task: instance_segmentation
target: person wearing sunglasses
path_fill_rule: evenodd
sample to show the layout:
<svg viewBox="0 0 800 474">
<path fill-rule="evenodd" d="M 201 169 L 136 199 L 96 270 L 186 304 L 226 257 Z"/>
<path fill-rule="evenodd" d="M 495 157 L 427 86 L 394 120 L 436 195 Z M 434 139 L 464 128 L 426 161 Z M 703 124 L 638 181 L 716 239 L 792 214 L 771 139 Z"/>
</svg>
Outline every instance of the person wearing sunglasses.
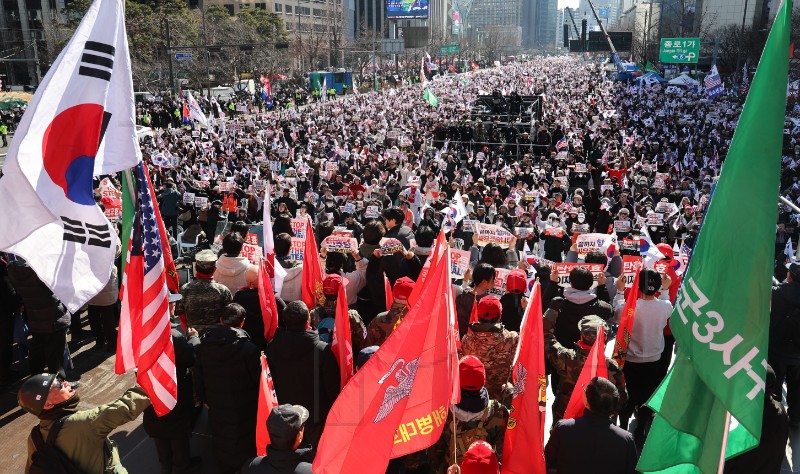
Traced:
<svg viewBox="0 0 800 474">
<path fill-rule="evenodd" d="M 25 472 L 29 472 L 33 462 L 33 456 L 42 440 L 48 440 L 51 430 L 57 430 L 53 445 L 82 472 L 101 474 L 105 472 L 126 473 L 120 461 L 120 457 L 116 445 L 108 436 L 115 428 L 135 419 L 150 405 L 150 401 L 142 388 L 137 385 L 127 390 L 123 395 L 113 402 L 90 409 L 78 410 L 80 400 L 77 383 L 68 381 L 58 374 L 42 373 L 30 377 L 24 381 L 18 393 L 18 403 L 27 412 L 39 418 L 39 424 L 33 428 L 28 440 L 28 455 Z"/>
</svg>

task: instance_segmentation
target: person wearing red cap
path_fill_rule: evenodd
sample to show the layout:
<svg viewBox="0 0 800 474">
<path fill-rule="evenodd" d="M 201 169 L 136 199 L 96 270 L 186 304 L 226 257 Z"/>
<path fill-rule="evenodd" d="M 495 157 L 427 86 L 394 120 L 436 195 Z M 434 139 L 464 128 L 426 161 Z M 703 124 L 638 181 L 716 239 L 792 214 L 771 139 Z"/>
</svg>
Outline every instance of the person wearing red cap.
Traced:
<svg viewBox="0 0 800 474">
<path fill-rule="evenodd" d="M 524 295 L 527 288 L 527 275 L 525 271 L 518 268 L 510 272 L 507 278 L 506 285 L 507 293 L 500 298 L 502 306 L 502 317 L 503 325 L 510 331 L 515 331 L 519 332 L 527 301 Z"/>
<path fill-rule="evenodd" d="M 477 314 L 478 322 L 470 324 L 468 332 L 462 340 L 462 350 L 464 355 L 473 355 L 480 359 L 485 368 L 486 378 L 486 388 L 490 397 L 500 401 L 503 394 L 503 386 L 508 381 L 514 356 L 519 339 L 518 333 L 506 330 L 501 322 L 502 306 L 500 301 L 495 295 L 488 295 L 477 303 Z"/>
<path fill-rule="evenodd" d="M 390 309 L 377 315 L 368 325 L 365 346 L 381 346 L 397 326 L 398 326 L 409 310 L 408 303 L 408 298 L 414 287 L 414 281 L 407 277 L 402 277 L 396 281 L 392 290 L 393 303 Z"/>
<path fill-rule="evenodd" d="M 347 286 L 348 280 L 337 274 L 327 274 L 323 280 L 323 294 L 325 298 L 325 304 L 314 309 L 312 316 L 313 327 L 317 329 L 320 336 L 320 340 L 331 344 L 339 290 L 342 285 Z M 350 309 L 348 312 L 350 320 L 351 338 L 353 352 L 357 353 L 364 347 L 366 328 L 357 310 Z"/>
<path fill-rule="evenodd" d="M 484 441 L 494 448 L 498 458 L 502 458 L 503 443 L 509 415 L 508 409 L 499 402 L 490 398 L 485 387 L 485 367 L 477 357 L 467 355 L 459 361 L 459 371 L 461 394 L 461 401 L 453 407 L 444 426 L 440 439 L 429 451 L 432 470 L 437 473 L 445 473 L 452 464 L 462 464 L 468 448 L 476 441 Z M 453 434 L 453 417 L 455 417 L 456 435 Z M 452 458 L 455 451 L 456 459 Z"/>
<path fill-rule="evenodd" d="M 468 449 L 460 466 L 460 474 L 500 474 L 499 462 L 495 453 L 491 445 L 484 441 L 475 441 Z M 458 472 L 451 467 L 448 471 L 448 474 Z"/>
</svg>

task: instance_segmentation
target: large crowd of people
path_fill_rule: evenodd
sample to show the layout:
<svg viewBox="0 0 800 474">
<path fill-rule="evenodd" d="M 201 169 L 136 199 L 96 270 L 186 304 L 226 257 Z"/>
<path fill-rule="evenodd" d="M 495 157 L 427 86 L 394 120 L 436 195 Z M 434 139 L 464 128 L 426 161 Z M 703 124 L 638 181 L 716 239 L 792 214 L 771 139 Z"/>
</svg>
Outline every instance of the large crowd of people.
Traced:
<svg viewBox="0 0 800 474">
<path fill-rule="evenodd" d="M 171 297 L 179 386 L 178 408 L 168 421 L 145 413 L 145 424 L 156 445 L 163 473 L 192 471 L 188 440 L 198 409 L 207 406 L 217 472 L 309 472 L 329 412 L 339 392 L 339 370 L 330 346 L 339 288 L 344 285 L 357 368 L 364 364 L 405 318 L 410 294 L 441 230 L 455 249 L 469 252 L 469 264 L 453 280 L 461 349 L 461 402 L 451 408 L 441 440 L 426 451 L 392 460 L 387 472 L 448 472 L 457 463 L 464 473 L 499 472 L 511 400 L 510 374 L 531 281 L 542 283 L 545 350 L 554 398 L 552 431 L 545 452 L 548 468 L 560 473 L 633 471 L 654 414 L 645 404 L 667 372 L 675 348 L 668 323 L 680 281 L 734 133 L 744 98 L 735 88 L 711 100 L 702 89 L 608 81 L 598 64 L 566 57 L 546 57 L 458 74 L 444 72 L 416 83 L 300 104 L 287 93 L 281 107 L 260 108 L 257 96 L 227 102 L 201 99 L 208 125 L 185 123 L 176 102 L 140 104 L 139 119 L 153 130 L 140 140 L 164 222 L 174 240 L 174 256 L 192 260 L 179 294 Z M 27 346 L 30 374 L 58 373 L 59 395 L 69 383 L 62 354 L 68 331 L 81 331 L 81 314 L 70 314 L 24 263 L 6 255 L 0 267 L 0 382 L 15 382 L 13 345 Z M 608 379 L 595 379 L 587 387 L 576 387 L 576 379 L 598 334 L 613 335 L 628 291 L 623 256 L 646 257 L 651 244 L 664 265 L 641 269 L 638 280 L 641 293 L 624 368 L 608 359 Z M 789 312 L 800 310 L 800 265 L 784 265 L 797 243 L 800 211 L 781 203 L 775 245 L 775 276 Z M 258 293 L 258 260 L 263 252 L 263 226 L 273 229 L 275 261 L 287 274 L 276 286 L 280 327 L 272 340 L 265 339 Z M 115 352 L 119 278 L 116 272 L 104 291 L 88 304 L 88 320 L 99 351 Z M 478 96 L 541 96 L 543 114 L 531 122 L 472 114 Z M 781 194 L 800 205 L 800 121 L 800 106 L 787 109 Z M 268 357 L 279 406 L 266 422 L 272 441 L 265 458 L 256 457 L 255 420 L 262 350 Z M 324 304 L 308 308 L 300 296 L 304 241 L 312 230 L 322 255 Z M 789 340 L 786 350 L 770 350 L 779 388 L 786 379 L 790 422 L 800 424 L 800 360 Z M 118 196 L 103 191 L 122 187 L 118 176 L 96 179 L 97 199 L 111 218 L 118 218 Z M 578 250 L 579 234 L 616 235 L 617 254 Z M 586 390 L 587 420 L 563 419 L 572 390 Z M 475 225 L 492 224 L 513 234 L 510 244 L 487 243 L 478 238 Z M 562 280 L 554 269 L 560 262 L 604 264 L 599 276 L 577 266 Z M 31 413 L 52 421 L 76 407 L 34 404 Z M 327 236 L 347 236 L 356 242 L 344 253 L 325 246 Z M 14 329 L 15 319 L 33 336 L 29 343 Z M 264 202 L 270 202 L 272 222 L 263 222 Z M 133 403 L 123 422 L 144 408 Z M 575 456 L 575 442 L 589 458 Z"/>
</svg>

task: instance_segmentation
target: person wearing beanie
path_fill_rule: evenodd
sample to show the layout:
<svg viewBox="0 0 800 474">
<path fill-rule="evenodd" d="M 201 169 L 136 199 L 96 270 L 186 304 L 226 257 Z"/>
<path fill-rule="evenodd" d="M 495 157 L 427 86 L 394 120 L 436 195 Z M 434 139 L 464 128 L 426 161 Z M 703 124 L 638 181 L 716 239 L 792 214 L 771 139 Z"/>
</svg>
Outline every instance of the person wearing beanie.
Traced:
<svg viewBox="0 0 800 474">
<path fill-rule="evenodd" d="M 280 474 L 284 473 L 301 474 L 312 474 L 312 447 L 304 442 L 305 423 L 309 417 L 308 410 L 304 406 L 284 404 L 273 408 L 266 421 L 267 431 L 269 435 L 270 443 L 267 447 L 266 456 L 262 456 L 246 461 L 241 471 L 242 474 Z"/>
<path fill-rule="evenodd" d="M 413 289 L 415 284 L 413 280 L 407 277 L 403 277 L 396 280 L 392 291 L 393 303 L 389 310 L 378 314 L 369 324 L 367 328 L 366 346 L 381 346 L 397 326 L 398 326 L 409 310 L 408 303 L 408 299 Z"/>
<path fill-rule="evenodd" d="M 608 338 L 609 330 L 607 323 L 596 315 L 589 315 L 582 318 L 577 325 L 580 335 L 579 339 L 568 347 L 561 345 L 555 337 L 552 326 L 548 326 L 544 331 L 545 355 L 547 362 L 554 368 L 558 375 L 558 384 L 552 387 L 555 397 L 552 408 L 554 422 L 562 419 L 576 384 L 590 351 L 596 340 L 599 328 L 604 328 L 606 338 Z M 609 378 L 617 388 L 619 396 L 619 403 L 614 413 L 618 413 L 624 407 L 627 400 L 627 394 L 624 376 L 622 370 L 613 359 L 606 358 L 606 362 Z"/>
<path fill-rule="evenodd" d="M 323 282 L 323 294 L 325 298 L 324 305 L 316 307 L 312 314 L 312 324 L 318 330 L 321 341 L 328 343 L 332 342 L 333 331 L 340 286 L 348 287 L 348 280 L 340 275 L 334 273 L 325 275 Z M 357 310 L 349 309 L 348 313 L 350 320 L 352 349 L 355 354 L 365 346 L 366 328 Z"/>
<path fill-rule="evenodd" d="M 619 394 L 614 384 L 601 377 L 594 377 L 584 389 L 584 415 L 578 418 L 561 420 L 555 423 L 544 451 L 548 473 L 567 474 L 583 474 L 589 472 L 596 474 L 635 474 L 638 457 L 637 447 L 631 434 L 625 430 L 614 425 L 611 420 L 619 403 Z"/>
<path fill-rule="evenodd" d="M 195 279 L 181 287 L 181 293 L 183 297 L 176 305 L 175 314 L 179 316 L 185 315 L 188 326 L 197 330 L 200 335 L 207 329 L 219 323 L 219 316 L 224 307 L 232 302 L 232 295 L 228 288 L 214 281 L 214 275 L 216 267 L 217 256 L 212 250 L 202 250 L 195 255 Z"/>
<path fill-rule="evenodd" d="M 664 329 L 667 325 L 673 308 L 669 301 L 668 290 L 672 282 L 668 275 L 661 276 L 657 271 L 651 268 L 643 268 L 639 274 L 639 286 L 630 290 L 639 292 L 630 339 L 628 346 L 623 369 L 629 394 L 629 402 L 620 414 L 620 426 L 627 429 L 629 417 L 636 411 L 638 421 L 634 436 L 638 446 L 643 446 L 646 431 L 652 422 L 653 412 L 645 404 L 667 373 L 660 361 L 664 346 Z M 625 304 L 624 287 L 624 279 L 620 278 L 617 283 L 618 292 L 614 302 L 615 310 L 622 310 Z"/>
<path fill-rule="evenodd" d="M 487 295 L 489 291 L 494 287 L 496 275 L 495 267 L 487 263 L 478 263 L 472 270 L 468 270 L 464 279 L 465 282 L 471 279 L 470 287 L 455 297 L 455 306 L 460 338 L 462 338 L 466 335 L 469 325 L 470 318 L 477 300 L 478 302 Z"/>
<path fill-rule="evenodd" d="M 488 295 L 477 303 L 477 314 L 478 322 L 471 324 L 468 332 L 462 340 L 462 354 L 467 355 L 472 355 L 480 359 L 485 368 L 486 376 L 485 385 L 490 397 L 497 400 L 501 400 L 503 396 L 503 387 L 509 379 L 513 360 L 519 339 L 519 334 L 504 328 L 501 322 L 502 306 L 499 299 L 493 295 Z"/>
<path fill-rule="evenodd" d="M 499 474 L 500 471 L 498 458 L 490 444 L 484 441 L 475 441 L 468 449 L 460 466 L 460 470 L 461 474 Z M 450 469 L 447 473 L 450 474 Z"/>
<path fill-rule="evenodd" d="M 509 415 L 507 408 L 497 401 L 490 398 L 485 386 L 486 375 L 484 366 L 477 357 L 468 355 L 459 360 L 459 370 L 461 399 L 449 414 L 440 438 L 429 451 L 432 470 L 437 473 L 442 474 L 453 464 L 461 464 L 468 449 L 475 441 L 485 441 L 493 448 L 498 458 L 502 459 L 503 442 Z M 455 437 L 453 431 L 453 417 L 455 417 Z M 455 451 L 456 458 L 452 459 Z"/>
<path fill-rule="evenodd" d="M 80 399 L 76 389 L 78 384 L 67 381 L 56 373 L 41 373 L 30 377 L 23 382 L 18 392 L 18 402 L 21 408 L 39 419 L 39 424 L 33 428 L 27 442 L 28 448 L 25 472 L 30 472 L 37 443 L 34 438 L 40 436 L 42 445 L 47 440 L 53 430 L 58 430 L 53 445 L 82 472 L 92 474 L 102 474 L 108 472 L 126 472 L 120 461 L 119 453 L 116 444 L 107 437 L 116 428 L 135 419 L 150 405 L 150 401 L 143 389 L 137 385 L 129 389 L 117 400 L 94 408 L 78 411 Z"/>
<path fill-rule="evenodd" d="M 212 446 L 216 461 L 216 473 L 236 473 L 246 459 L 256 456 L 255 427 L 261 369 L 260 352 L 257 346 L 251 342 L 247 333 L 242 328 L 246 313 L 244 307 L 232 302 L 219 313 L 219 324 L 205 331 L 202 335 L 195 362 L 195 390 L 200 399 L 208 406 L 209 425 L 212 437 Z"/>
</svg>

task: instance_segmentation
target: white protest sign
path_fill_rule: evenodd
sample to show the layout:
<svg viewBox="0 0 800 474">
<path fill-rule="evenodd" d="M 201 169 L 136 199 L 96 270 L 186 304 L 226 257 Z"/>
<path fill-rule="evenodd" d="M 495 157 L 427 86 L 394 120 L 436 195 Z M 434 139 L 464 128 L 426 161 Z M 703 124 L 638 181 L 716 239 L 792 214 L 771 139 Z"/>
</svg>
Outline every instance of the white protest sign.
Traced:
<svg viewBox="0 0 800 474">
<path fill-rule="evenodd" d="M 514 238 L 513 234 L 507 230 L 498 226 L 489 224 L 477 223 L 477 230 L 478 239 L 477 246 L 484 246 L 490 243 L 494 243 L 498 245 L 502 248 L 508 248 L 511 242 Z"/>
<path fill-rule="evenodd" d="M 575 263 L 555 263 L 551 270 L 551 271 L 556 273 L 558 279 L 557 284 L 562 287 L 570 287 L 569 279 L 569 275 L 572 270 L 577 267 L 583 267 L 588 269 L 593 275 L 592 289 L 597 286 L 597 280 L 600 274 L 604 273 L 604 265 L 599 263 L 595 264 Z"/>
<path fill-rule="evenodd" d="M 292 237 L 290 250 L 287 256 L 287 260 L 293 261 L 302 262 L 304 258 L 305 240 L 304 238 Z"/>
<path fill-rule="evenodd" d="M 195 197 L 194 204 L 196 208 L 202 209 L 206 208 L 208 203 L 208 198 L 206 197 Z"/>
<path fill-rule="evenodd" d="M 663 214 L 657 213 L 650 213 L 652 214 L 648 214 L 645 221 L 647 226 L 661 226 L 663 223 Z"/>
<path fill-rule="evenodd" d="M 495 282 L 494 287 L 489 290 L 489 293 L 496 295 L 498 298 L 504 295 L 507 291 L 507 280 L 511 270 L 499 268 L 495 269 Z"/>
<path fill-rule="evenodd" d="M 331 235 L 325 238 L 322 243 L 322 247 L 326 249 L 329 252 L 350 253 L 358 249 L 358 245 L 355 238 L 343 237 Z"/>
<path fill-rule="evenodd" d="M 618 233 L 625 233 L 631 231 L 631 227 L 630 220 L 624 219 L 622 220 L 614 220 L 613 227 L 614 231 Z"/>
<path fill-rule="evenodd" d="M 605 193 L 605 191 L 609 191 L 613 192 L 614 188 L 613 185 L 601 185 L 601 193 Z"/>
<path fill-rule="evenodd" d="M 477 225 L 480 223 L 477 220 L 465 219 L 461 222 L 463 222 L 462 226 L 462 230 L 465 232 L 470 232 L 474 233 L 477 232 Z"/>
<path fill-rule="evenodd" d="M 253 264 L 258 264 L 263 257 L 263 253 L 261 247 L 247 243 L 243 243 L 242 248 L 240 255 L 245 257 Z"/>
<path fill-rule="evenodd" d="M 586 233 L 578 236 L 576 242 L 577 249 L 579 258 L 585 258 L 588 253 L 594 251 L 602 251 L 603 244 L 609 236 L 607 234 L 593 233 Z"/>
<path fill-rule="evenodd" d="M 306 225 L 309 219 L 303 218 L 292 218 L 290 221 L 290 226 L 296 238 L 305 239 L 306 231 Z"/>
<path fill-rule="evenodd" d="M 621 277 L 625 279 L 625 288 L 631 288 L 633 284 L 636 274 L 643 266 L 642 258 L 634 256 L 624 255 L 623 258 L 623 268 Z"/>
<path fill-rule="evenodd" d="M 453 280 L 463 279 L 466 272 L 469 268 L 470 252 L 456 249 L 450 249 L 451 266 L 450 275 Z"/>
<path fill-rule="evenodd" d="M 195 199 L 195 195 L 194 193 L 184 192 L 182 202 L 185 204 L 193 204 Z"/>
<path fill-rule="evenodd" d="M 367 206 L 365 212 L 364 217 L 370 219 L 377 219 L 379 216 L 379 207 L 374 205 L 369 205 L 371 206 Z"/>
</svg>

